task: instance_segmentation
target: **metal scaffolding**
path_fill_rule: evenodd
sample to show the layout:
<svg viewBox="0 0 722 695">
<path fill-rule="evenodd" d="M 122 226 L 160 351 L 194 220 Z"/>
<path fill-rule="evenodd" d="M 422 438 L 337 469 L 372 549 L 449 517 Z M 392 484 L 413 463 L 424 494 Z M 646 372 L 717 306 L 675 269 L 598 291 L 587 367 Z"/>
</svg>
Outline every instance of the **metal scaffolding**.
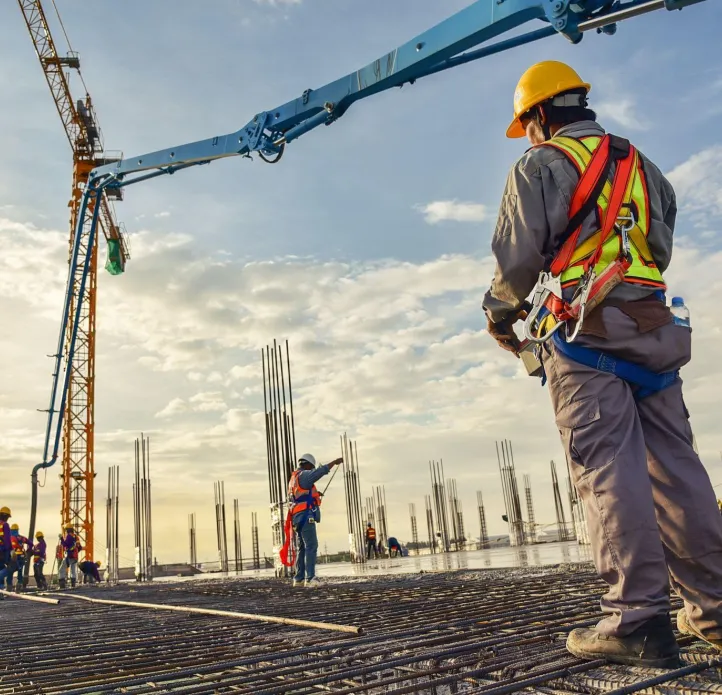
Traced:
<svg viewBox="0 0 722 695">
<path fill-rule="evenodd" d="M 135 482 L 133 487 L 134 520 L 135 542 L 135 575 L 136 581 L 149 581 L 153 579 L 152 524 L 152 504 L 150 470 L 150 439 L 141 435 L 141 439 L 135 439 Z"/>
<path fill-rule="evenodd" d="M 496 444 L 496 450 L 502 485 L 506 513 L 505 517 L 508 523 L 510 546 L 519 546 L 525 543 L 524 523 L 518 489 L 511 442 L 505 440 Z"/>
<path fill-rule="evenodd" d="M 288 340 L 285 341 L 285 356 L 282 347 L 274 340 L 273 345 L 261 350 L 264 400 L 264 413 L 269 483 L 269 494 L 274 565 L 277 576 L 288 576 L 289 570 L 281 563 L 279 552 L 285 541 L 285 530 L 284 526 L 288 495 L 288 484 L 297 460 L 289 346 Z"/>
</svg>

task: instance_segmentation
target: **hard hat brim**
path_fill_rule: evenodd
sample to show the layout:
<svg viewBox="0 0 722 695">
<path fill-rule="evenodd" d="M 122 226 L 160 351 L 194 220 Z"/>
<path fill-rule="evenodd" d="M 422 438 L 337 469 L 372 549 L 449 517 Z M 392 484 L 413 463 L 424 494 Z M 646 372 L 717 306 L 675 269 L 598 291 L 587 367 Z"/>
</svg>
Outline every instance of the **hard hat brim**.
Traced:
<svg viewBox="0 0 722 695">
<path fill-rule="evenodd" d="M 525 136 L 526 132 L 521 123 L 520 118 L 515 118 L 508 127 L 506 131 L 506 138 L 521 138 Z"/>
</svg>

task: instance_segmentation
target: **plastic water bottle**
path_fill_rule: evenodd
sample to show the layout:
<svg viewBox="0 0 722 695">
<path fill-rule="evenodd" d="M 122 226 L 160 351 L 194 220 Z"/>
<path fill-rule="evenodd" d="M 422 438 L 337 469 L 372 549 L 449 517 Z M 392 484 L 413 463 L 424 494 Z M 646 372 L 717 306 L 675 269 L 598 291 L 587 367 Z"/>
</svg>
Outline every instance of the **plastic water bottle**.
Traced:
<svg viewBox="0 0 722 695">
<path fill-rule="evenodd" d="M 673 317 L 674 324 L 682 327 L 691 328 L 690 319 L 690 314 L 689 310 L 686 306 L 682 297 L 672 297 L 671 310 Z"/>
</svg>

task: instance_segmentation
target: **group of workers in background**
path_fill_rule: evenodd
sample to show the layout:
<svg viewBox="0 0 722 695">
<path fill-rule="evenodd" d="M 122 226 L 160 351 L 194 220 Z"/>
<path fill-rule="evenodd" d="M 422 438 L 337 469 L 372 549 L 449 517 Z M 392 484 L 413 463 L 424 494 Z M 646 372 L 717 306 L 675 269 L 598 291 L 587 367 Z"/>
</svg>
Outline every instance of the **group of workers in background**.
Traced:
<svg viewBox="0 0 722 695">
<path fill-rule="evenodd" d="M 384 555 L 383 541 L 377 541 L 377 533 L 371 522 L 368 522 L 365 534 L 366 552 L 366 558 L 370 560 L 372 552 L 375 558 Z M 389 537 L 387 546 L 389 557 L 404 556 L 404 551 L 398 540 L 394 537 Z"/>
<path fill-rule="evenodd" d="M 44 568 L 47 557 L 47 545 L 42 531 L 35 532 L 35 543 L 26 537 L 21 535 L 18 524 L 9 525 L 8 521 L 12 515 L 10 508 L 5 506 L 0 508 L 0 588 L 9 591 L 21 591 L 23 584 L 23 571 L 27 560 L 32 559 L 34 579 L 37 587 L 42 590 L 48 589 L 48 583 L 44 575 Z M 92 583 L 101 581 L 99 570 L 101 563 L 88 560 L 78 563 L 82 547 L 72 525 L 65 525 L 65 535 L 60 535 L 56 553 L 58 565 L 59 588 L 66 589 L 69 570 L 71 587 L 76 587 L 78 568 L 83 575 L 83 583 L 87 582 Z M 14 584 L 13 579 L 16 574 L 17 578 Z"/>
</svg>

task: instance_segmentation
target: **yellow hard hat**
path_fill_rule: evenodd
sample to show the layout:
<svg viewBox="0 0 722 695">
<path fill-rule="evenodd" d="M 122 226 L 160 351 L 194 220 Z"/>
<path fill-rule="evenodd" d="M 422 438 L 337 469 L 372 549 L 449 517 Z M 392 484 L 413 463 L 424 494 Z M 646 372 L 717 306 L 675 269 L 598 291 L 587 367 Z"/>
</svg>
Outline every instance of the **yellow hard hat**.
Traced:
<svg viewBox="0 0 722 695">
<path fill-rule="evenodd" d="M 3 506 L 0 510 L 0 515 L 5 515 L 9 517 L 11 516 L 11 510 L 7 506 Z"/>
<path fill-rule="evenodd" d="M 36 538 L 40 538 L 44 537 L 44 535 L 42 531 L 37 531 L 35 535 Z"/>
<path fill-rule="evenodd" d="M 543 61 L 532 66 L 523 74 L 518 83 L 514 95 L 514 117 L 506 132 L 508 138 L 517 138 L 525 136 L 525 131 L 519 118 L 533 107 L 557 95 L 570 90 L 584 88 L 588 94 L 591 89 L 591 85 L 584 82 L 575 70 L 564 63 L 556 61 Z"/>
<path fill-rule="evenodd" d="M 95 563 L 98 568 L 100 568 L 102 564 L 101 561 L 96 561 Z"/>
<path fill-rule="evenodd" d="M 11 530 L 14 531 L 19 531 L 19 526 L 18 524 L 14 524 L 11 526 Z"/>
<path fill-rule="evenodd" d="M 74 531 L 74 526 L 72 525 L 66 525 L 65 527 L 64 525 L 64 530 L 70 531 Z"/>
</svg>

